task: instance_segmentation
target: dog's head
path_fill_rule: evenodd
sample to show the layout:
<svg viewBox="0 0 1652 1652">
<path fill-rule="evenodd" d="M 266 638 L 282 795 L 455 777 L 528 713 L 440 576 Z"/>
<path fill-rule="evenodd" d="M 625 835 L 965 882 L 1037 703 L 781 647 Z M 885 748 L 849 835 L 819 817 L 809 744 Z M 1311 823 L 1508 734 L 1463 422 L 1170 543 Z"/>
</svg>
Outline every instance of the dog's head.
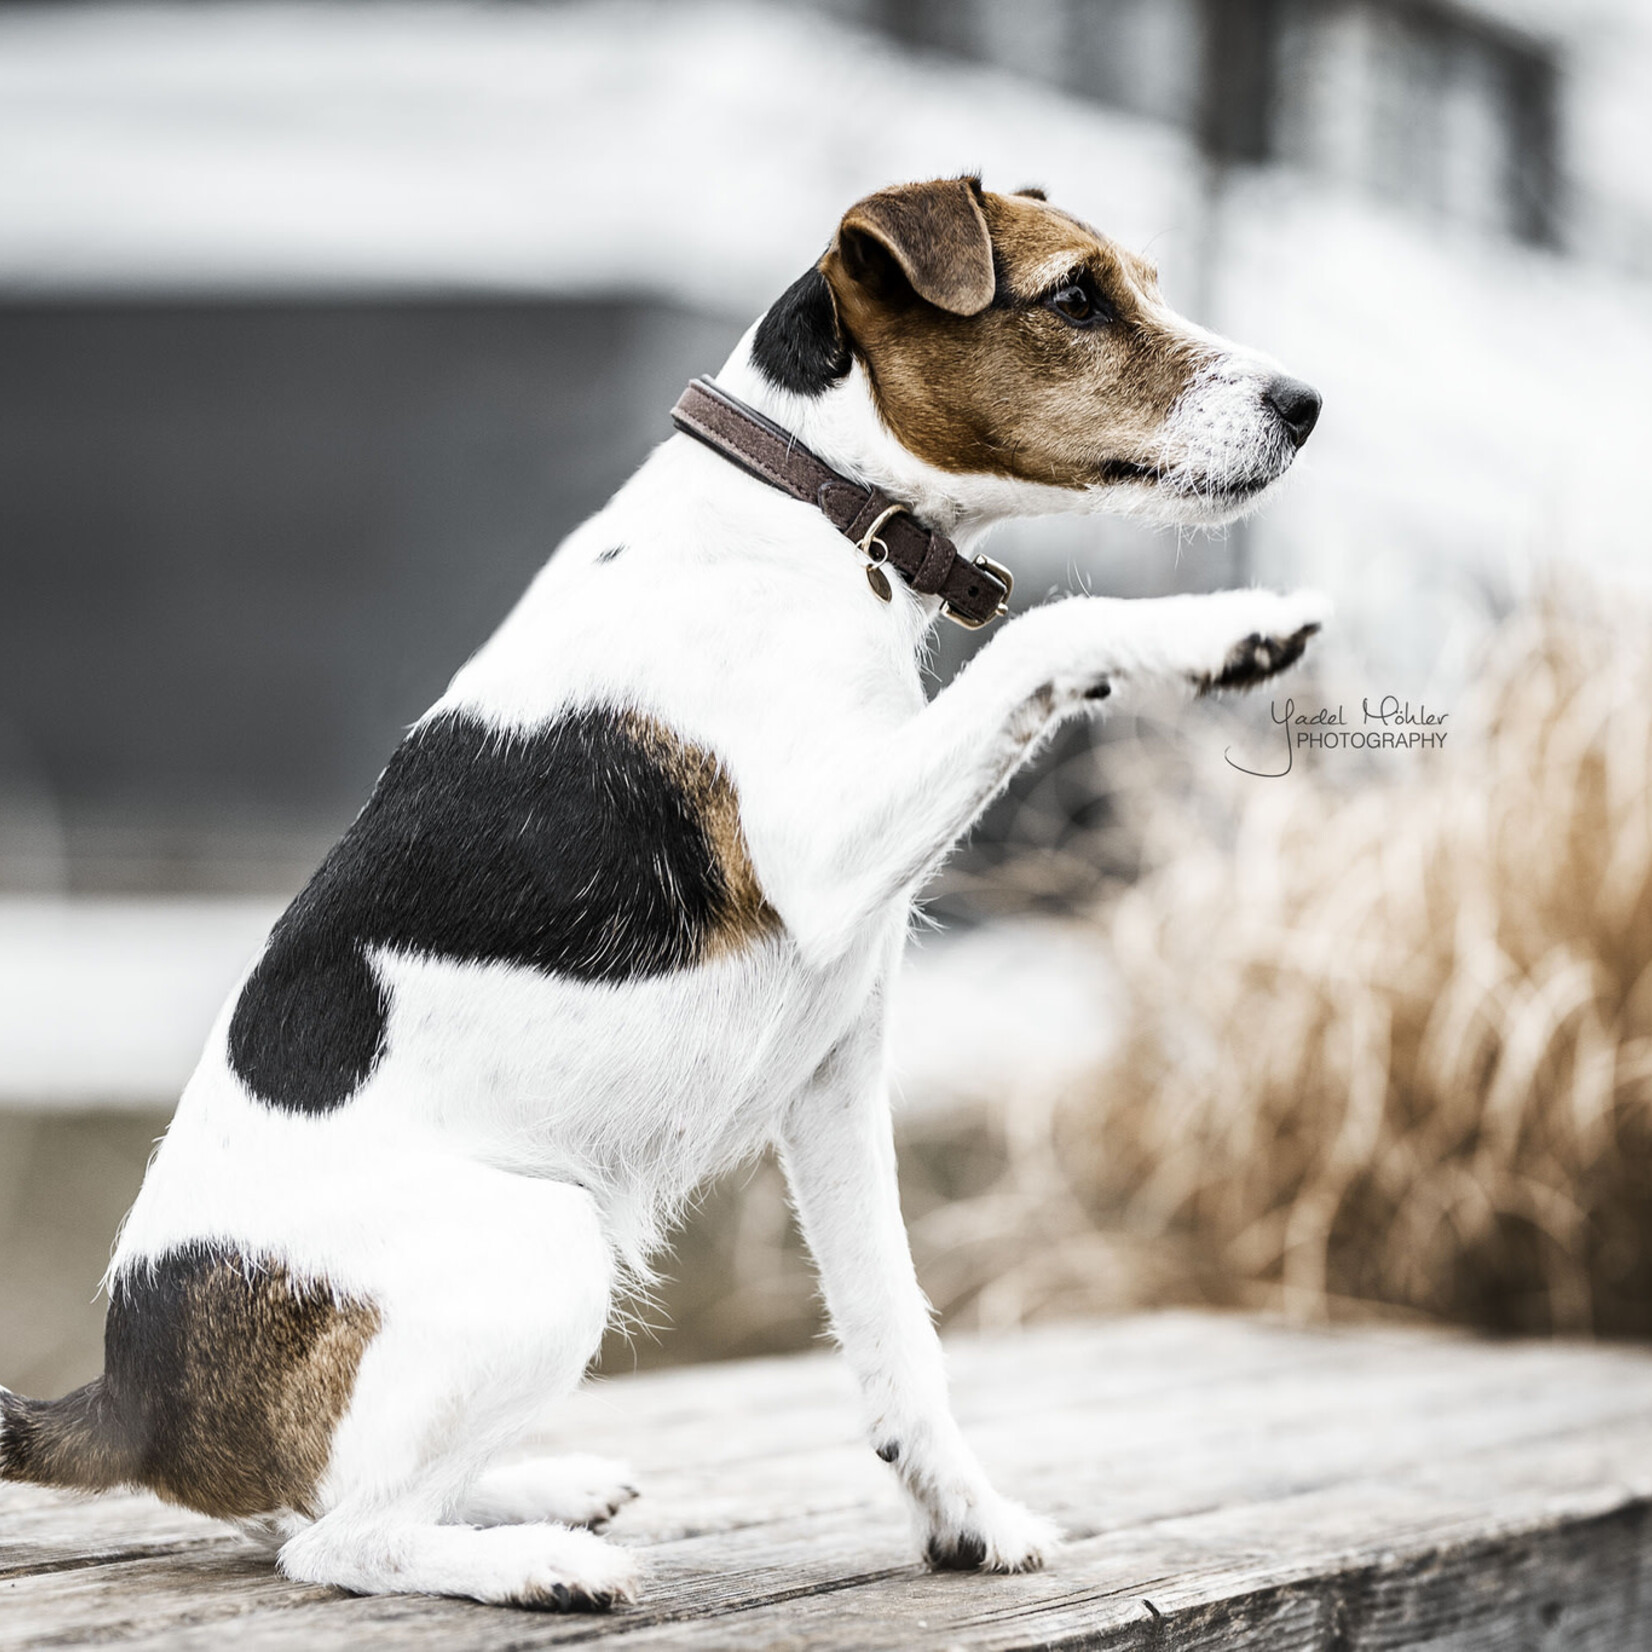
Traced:
<svg viewBox="0 0 1652 1652">
<path fill-rule="evenodd" d="M 849 209 L 824 257 L 764 317 L 752 339 L 752 363 L 774 387 L 802 397 L 822 397 L 860 366 L 883 427 L 915 459 L 953 479 L 953 491 L 966 496 L 965 477 L 1024 485 L 1044 495 L 1032 508 L 1051 509 L 1051 490 L 1064 490 L 1068 506 L 1129 512 L 1165 522 L 1214 523 L 1239 515 L 1284 474 L 1316 422 L 1321 398 L 1270 360 L 1203 332 L 1165 305 L 1153 267 L 1030 191 L 1001 196 L 964 177 L 896 187 L 873 194 Z"/>
</svg>

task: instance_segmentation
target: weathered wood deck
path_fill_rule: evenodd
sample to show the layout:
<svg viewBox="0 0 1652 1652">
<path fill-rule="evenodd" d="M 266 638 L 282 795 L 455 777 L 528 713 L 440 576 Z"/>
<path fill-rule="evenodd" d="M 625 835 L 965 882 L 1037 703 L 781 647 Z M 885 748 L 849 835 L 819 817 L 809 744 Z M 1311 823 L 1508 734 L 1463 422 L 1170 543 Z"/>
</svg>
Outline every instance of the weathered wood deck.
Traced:
<svg viewBox="0 0 1652 1652">
<path fill-rule="evenodd" d="M 613 1536 L 646 1552 L 652 1573 L 640 1603 L 607 1617 L 543 1616 L 424 1598 L 366 1599 L 286 1583 L 227 1529 L 135 1496 L 84 1502 L 22 1488 L 0 1488 L 0 1647 L 207 1649 L 537 1648 L 595 1641 L 626 1648 L 1171 1648 L 1182 1649 L 1549 1648 L 1596 1652 L 1652 1647 L 1652 1351 L 1540 1344 L 1499 1345 L 1396 1331 L 1302 1332 L 1242 1320 L 1178 1314 L 953 1345 L 958 1410 L 1002 1487 L 1061 1518 L 1072 1542 L 1053 1571 L 1018 1579 L 926 1575 L 915 1564 L 891 1477 L 859 1441 L 849 1379 L 832 1355 L 687 1369 L 599 1384 L 561 1410 L 552 1444 L 629 1457 L 646 1494 L 617 1520 Z"/>
</svg>

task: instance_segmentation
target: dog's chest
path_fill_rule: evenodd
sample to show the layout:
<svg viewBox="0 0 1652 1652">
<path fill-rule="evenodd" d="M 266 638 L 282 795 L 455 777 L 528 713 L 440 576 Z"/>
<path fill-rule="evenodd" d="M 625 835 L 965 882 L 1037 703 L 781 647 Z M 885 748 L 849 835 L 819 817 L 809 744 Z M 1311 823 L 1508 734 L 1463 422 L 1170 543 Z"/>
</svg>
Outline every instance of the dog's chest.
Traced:
<svg viewBox="0 0 1652 1652">
<path fill-rule="evenodd" d="M 905 911 L 884 913 L 824 962 L 809 949 L 798 889 L 820 898 L 815 848 L 842 828 L 831 809 L 808 802 L 826 768 L 854 774 L 854 746 L 921 706 L 905 610 L 875 601 L 844 543 L 791 546 L 792 519 L 738 523 L 733 507 L 667 515 L 645 494 L 588 522 L 391 761 L 369 805 L 274 931 L 228 1018 L 221 1056 L 248 1101 L 297 1120 L 348 1114 L 390 1132 L 425 1125 L 462 1150 L 530 1173 L 578 1178 L 643 1211 L 682 1196 L 710 1171 L 769 1140 L 776 1117 L 865 1009 L 897 945 Z"/>
<path fill-rule="evenodd" d="M 509 1159 L 521 1169 L 567 1171 L 601 1181 L 630 1177 L 662 1188 L 693 1185 L 705 1171 L 768 1140 L 777 1111 L 798 1091 L 857 1017 L 874 989 L 884 949 L 858 948 L 826 970 L 808 970 L 782 938 L 735 955 L 614 989 L 508 965 L 462 965 L 446 959 L 385 955 L 380 967 L 391 988 L 390 1055 L 356 1104 L 437 1123 L 445 1134 L 471 1135 L 494 1158 Z"/>
</svg>

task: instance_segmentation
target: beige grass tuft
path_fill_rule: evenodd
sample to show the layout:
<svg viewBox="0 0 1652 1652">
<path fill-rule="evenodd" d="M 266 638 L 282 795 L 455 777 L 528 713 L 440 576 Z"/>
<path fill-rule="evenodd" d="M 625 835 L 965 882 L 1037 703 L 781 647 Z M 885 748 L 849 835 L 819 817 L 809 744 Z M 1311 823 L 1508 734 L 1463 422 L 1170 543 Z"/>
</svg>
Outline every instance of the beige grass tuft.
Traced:
<svg viewBox="0 0 1652 1652">
<path fill-rule="evenodd" d="M 1452 718 L 1455 750 L 1429 755 L 1424 778 L 1342 795 L 1299 774 L 1250 792 L 1234 847 L 1185 852 L 1126 891 L 1106 913 L 1129 1003 L 1117 1057 L 1062 1109 L 1048 1166 L 1085 1218 L 1027 1266 L 1078 1279 L 1059 1255 L 1093 1229 L 1168 1239 L 1199 1275 L 1187 1289 L 1319 1316 L 1358 1300 L 1497 1329 L 1652 1334 L 1652 634 L 1644 615 L 1590 616 L 1554 603 L 1503 626 L 1473 704 Z"/>
</svg>

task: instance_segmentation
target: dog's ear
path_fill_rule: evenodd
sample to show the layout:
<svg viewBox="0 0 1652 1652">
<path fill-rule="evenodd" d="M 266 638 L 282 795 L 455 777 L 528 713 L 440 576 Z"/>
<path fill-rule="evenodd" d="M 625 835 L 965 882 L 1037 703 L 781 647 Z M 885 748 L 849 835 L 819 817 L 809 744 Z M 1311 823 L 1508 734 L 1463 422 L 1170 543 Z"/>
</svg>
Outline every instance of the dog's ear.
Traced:
<svg viewBox="0 0 1652 1652">
<path fill-rule="evenodd" d="M 895 187 L 874 193 L 851 208 L 840 223 L 835 247 L 843 270 L 850 279 L 880 297 L 892 296 L 892 289 L 903 283 L 922 299 L 960 317 L 978 314 L 990 304 L 995 290 L 992 243 L 978 196 L 978 179 L 958 178 Z"/>
<path fill-rule="evenodd" d="M 819 396 L 848 373 L 852 361 L 840 326 L 835 299 L 823 271 L 816 265 L 799 278 L 768 310 L 755 331 L 752 348 L 752 361 L 771 383 L 793 394 Z"/>
</svg>

